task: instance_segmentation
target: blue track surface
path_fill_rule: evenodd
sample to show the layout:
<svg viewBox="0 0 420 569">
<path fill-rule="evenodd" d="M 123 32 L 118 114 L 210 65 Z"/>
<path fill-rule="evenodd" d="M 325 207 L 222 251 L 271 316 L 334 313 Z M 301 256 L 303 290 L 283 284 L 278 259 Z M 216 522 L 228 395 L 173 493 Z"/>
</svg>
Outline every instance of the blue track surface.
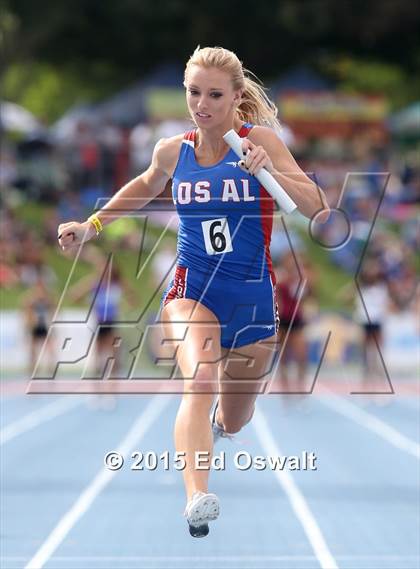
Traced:
<svg viewBox="0 0 420 569">
<path fill-rule="evenodd" d="M 209 538 L 198 540 L 190 537 L 182 513 L 185 506 L 181 473 L 172 468 L 166 472 L 161 464 L 156 471 L 133 471 L 129 452 L 122 469 L 110 475 L 103 486 L 94 483 L 105 474 L 103 458 L 106 452 L 117 449 L 137 419 L 157 403 L 154 396 L 121 396 L 114 410 L 91 409 L 92 400 L 84 396 L 33 396 L 13 394 L 2 398 L 2 427 L 9 438 L 1 447 L 2 489 L 2 569 L 25 567 L 46 544 L 55 544 L 37 566 L 49 568 L 133 568 L 308 569 L 328 566 L 328 557 L 320 558 L 308 537 L 308 511 L 317 528 L 320 548 L 325 545 L 336 566 L 342 569 L 417 569 L 420 563 L 419 490 L 419 456 L 415 455 L 420 433 L 420 408 L 417 398 L 399 395 L 389 397 L 386 407 L 354 395 L 343 398 L 350 403 L 349 413 L 361 408 L 364 417 L 380 418 L 379 432 L 335 409 L 334 398 L 311 396 L 302 403 L 271 395 L 259 398 L 260 421 L 255 420 L 240 433 L 238 442 L 221 441 L 215 452 L 226 451 L 226 470 L 211 474 L 211 490 L 217 493 L 221 501 L 221 516 L 212 524 Z M 233 466 L 233 455 L 243 449 L 253 455 L 266 455 L 261 420 L 267 424 L 273 440 L 284 455 L 300 455 L 304 449 L 317 455 L 317 471 L 288 472 L 291 483 L 300 497 L 293 507 L 291 494 L 271 469 L 240 471 Z M 180 397 L 162 395 L 161 409 L 139 441 L 134 435 L 132 450 L 173 453 L 172 432 Z M 54 402 L 70 397 L 74 404 L 57 412 Z M 26 417 L 31 413 L 33 422 L 42 408 L 47 408 L 38 424 L 29 424 Z M 61 531 L 70 511 L 75 517 L 62 535 Z M 403 435 L 401 448 L 398 438 L 391 440 L 395 433 Z M 75 503 L 81 505 L 81 511 L 74 512 Z M 147 424 L 144 414 L 138 425 Z M 82 497 L 84 490 L 95 491 Z M 48 419 L 51 408 L 56 415 Z"/>
</svg>

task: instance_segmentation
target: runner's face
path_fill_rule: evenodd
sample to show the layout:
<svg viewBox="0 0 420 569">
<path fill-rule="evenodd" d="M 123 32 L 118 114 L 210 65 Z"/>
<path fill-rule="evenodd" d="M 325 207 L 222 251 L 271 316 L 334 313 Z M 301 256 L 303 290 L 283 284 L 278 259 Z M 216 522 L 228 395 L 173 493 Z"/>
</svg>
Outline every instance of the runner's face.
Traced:
<svg viewBox="0 0 420 569">
<path fill-rule="evenodd" d="M 227 73 L 216 68 L 207 69 L 193 64 L 189 70 L 186 82 L 186 95 L 188 108 L 191 116 L 199 128 L 212 128 L 226 122 L 228 118 L 233 117 L 233 113 L 237 105 L 240 101 L 240 91 L 234 91 L 231 78 Z"/>
</svg>

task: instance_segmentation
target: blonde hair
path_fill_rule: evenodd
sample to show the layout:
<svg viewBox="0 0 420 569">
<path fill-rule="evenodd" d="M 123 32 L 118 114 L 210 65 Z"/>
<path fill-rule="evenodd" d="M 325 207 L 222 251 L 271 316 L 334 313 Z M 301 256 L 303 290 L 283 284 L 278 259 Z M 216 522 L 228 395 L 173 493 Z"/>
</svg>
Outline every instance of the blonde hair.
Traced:
<svg viewBox="0 0 420 569">
<path fill-rule="evenodd" d="M 198 46 L 187 62 L 184 75 L 184 85 L 186 86 L 188 71 L 192 65 L 197 65 L 204 68 L 216 68 L 226 72 L 231 76 L 234 90 L 242 90 L 242 99 L 240 104 L 237 109 L 238 117 L 245 122 L 249 122 L 256 125 L 267 126 L 277 129 L 281 128 L 277 116 L 278 110 L 276 106 L 267 95 L 263 86 L 256 76 L 251 72 L 243 67 L 242 63 L 235 54 L 231 51 L 221 47 L 207 47 L 201 48 Z"/>
</svg>

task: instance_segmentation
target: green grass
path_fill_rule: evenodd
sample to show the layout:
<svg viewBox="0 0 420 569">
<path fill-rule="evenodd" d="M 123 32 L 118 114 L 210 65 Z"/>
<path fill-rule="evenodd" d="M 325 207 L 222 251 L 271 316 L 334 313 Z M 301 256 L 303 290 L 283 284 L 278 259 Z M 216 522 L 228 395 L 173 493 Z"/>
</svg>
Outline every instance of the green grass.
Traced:
<svg viewBox="0 0 420 569">
<path fill-rule="evenodd" d="M 312 265 L 316 268 L 317 280 L 315 286 L 317 301 L 321 309 L 343 310 L 343 301 L 338 298 L 336 293 L 351 280 L 349 274 L 330 262 L 328 251 L 323 249 L 310 238 L 306 233 L 302 233 L 302 237 L 305 243 L 306 254 Z"/>
<path fill-rule="evenodd" d="M 42 204 L 32 202 L 19 205 L 13 210 L 17 218 L 39 235 L 42 233 L 42 229 L 45 225 L 45 221 L 54 209 L 50 206 L 46 206 Z"/>
<path fill-rule="evenodd" d="M 153 279 L 149 268 L 145 268 L 140 280 L 136 279 L 136 274 L 140 263 L 144 262 L 161 234 L 161 228 L 148 224 L 145 239 L 145 246 L 140 257 L 139 252 L 125 249 L 113 236 L 111 232 L 106 233 L 92 246 L 97 248 L 98 255 L 103 255 L 105 259 L 111 252 L 114 256 L 114 261 L 118 266 L 124 278 L 129 281 L 135 291 L 139 290 L 139 297 L 145 299 L 149 298 L 153 291 L 152 284 Z M 90 274 L 95 274 L 96 270 L 90 263 L 80 260 L 74 265 L 74 256 L 61 253 L 57 242 L 45 244 L 43 252 L 46 264 L 51 268 L 57 279 L 53 290 L 54 300 L 58 301 L 66 285 L 72 286 L 83 277 Z M 54 208 L 35 203 L 25 203 L 14 208 L 15 217 L 33 231 L 44 241 L 43 229 L 48 218 L 54 213 Z M 1 291 L 0 305 L 3 310 L 21 308 L 23 298 L 27 291 L 27 287 L 19 285 Z M 143 230 L 142 221 L 131 224 L 134 231 L 138 232 L 139 240 Z M 119 232 L 116 224 L 112 225 L 120 235 L 124 232 L 124 220 L 119 220 Z M 65 295 L 63 301 L 63 307 L 76 306 Z M 160 299 L 154 299 L 152 306 L 157 307 Z M 88 295 L 85 300 L 76 304 L 86 304 L 89 300 Z M 169 234 L 169 238 L 175 239 L 174 234 Z M 129 309 L 126 304 L 125 309 Z"/>
</svg>

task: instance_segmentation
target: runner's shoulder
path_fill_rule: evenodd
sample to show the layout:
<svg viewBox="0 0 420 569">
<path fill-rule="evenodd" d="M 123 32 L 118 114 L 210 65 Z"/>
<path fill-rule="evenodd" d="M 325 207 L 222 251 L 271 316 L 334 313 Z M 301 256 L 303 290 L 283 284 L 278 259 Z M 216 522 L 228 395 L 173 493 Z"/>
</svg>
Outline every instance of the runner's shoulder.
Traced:
<svg viewBox="0 0 420 569">
<path fill-rule="evenodd" d="M 256 144 L 261 144 L 265 142 L 268 142 L 272 144 L 278 142 L 279 138 L 273 128 L 266 126 L 258 125 L 254 125 L 247 135 L 249 139 Z"/>
<path fill-rule="evenodd" d="M 180 150 L 184 136 L 184 133 L 167 138 L 163 138 L 158 141 L 155 146 L 153 156 L 153 160 L 155 167 L 166 172 L 171 178 L 175 169 L 179 156 Z"/>
</svg>

